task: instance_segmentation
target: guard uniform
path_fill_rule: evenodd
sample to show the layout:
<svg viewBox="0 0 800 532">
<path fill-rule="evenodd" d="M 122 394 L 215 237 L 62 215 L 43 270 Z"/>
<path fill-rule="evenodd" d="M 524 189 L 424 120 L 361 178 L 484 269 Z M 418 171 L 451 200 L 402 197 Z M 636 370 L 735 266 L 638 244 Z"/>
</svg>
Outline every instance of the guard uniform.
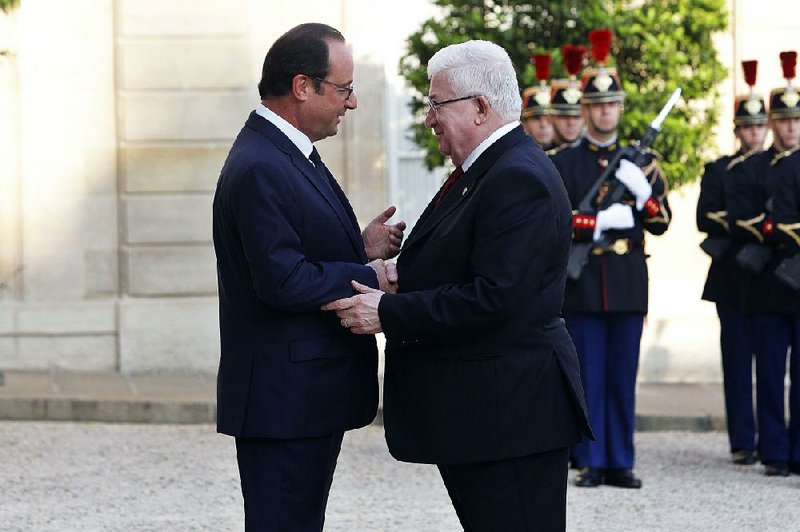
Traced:
<svg viewBox="0 0 800 532">
<path fill-rule="evenodd" d="M 750 271 L 744 288 L 743 309 L 752 321 L 757 383 L 758 454 L 769 476 L 787 476 L 791 465 L 795 469 L 800 461 L 800 410 L 798 367 L 800 363 L 800 295 L 783 284 L 774 273 L 779 265 L 793 254 L 789 209 L 784 207 L 782 186 L 798 173 L 796 154 L 800 145 L 781 152 L 774 145 L 767 150 L 751 157 L 731 169 L 730 192 L 725 198 L 728 203 L 732 237 L 752 250 L 762 248 L 765 263 L 759 267 L 751 260 L 746 267 L 744 249 L 737 255 L 738 263 Z M 773 120 L 800 117 L 800 96 L 790 84 L 787 88 L 773 90 L 770 99 L 769 117 Z M 792 418 L 788 426 L 785 420 L 785 394 L 784 383 L 790 347 L 791 351 L 791 370 L 790 411 Z M 782 230 L 775 231 L 775 202 L 781 205 Z"/>
<path fill-rule="evenodd" d="M 715 303 L 720 323 L 720 341 L 726 416 L 730 449 L 735 463 L 746 465 L 755 463 L 756 433 L 752 395 L 753 382 L 752 375 L 753 350 L 750 319 L 742 313 L 742 296 L 747 274 L 736 263 L 736 255 L 742 248 L 741 242 L 733 242 L 730 236 L 730 219 L 725 198 L 731 177 L 729 171 L 760 151 L 755 149 L 746 153 L 741 149 L 731 156 L 726 156 L 705 165 L 696 215 L 698 229 L 708 235 L 708 251 L 712 259 L 701 299 Z M 737 97 L 734 104 L 734 124 L 738 127 L 767 124 L 765 101 L 751 90 L 756 81 L 757 61 L 744 61 L 743 65 L 747 82 L 751 88 L 750 94 Z"/>
<path fill-rule="evenodd" d="M 781 167 L 777 192 L 774 203 L 775 233 L 776 239 L 784 245 L 785 253 L 796 261 L 800 260 L 800 208 L 800 150 L 786 157 Z M 789 396 L 789 407 L 792 418 L 788 426 L 789 448 L 789 470 L 795 474 L 800 474 L 800 295 L 795 284 L 789 291 L 795 302 L 788 318 L 792 326 L 790 340 L 791 344 L 790 375 L 791 386 Z"/>
<path fill-rule="evenodd" d="M 579 355 L 589 417 L 596 440 L 582 443 L 575 448 L 575 458 L 579 466 L 604 471 L 607 479 L 610 471 L 632 469 L 634 461 L 635 386 L 643 321 L 648 305 L 648 278 L 645 249 L 645 231 L 658 235 L 666 231 L 672 217 L 666 196 L 666 183 L 655 163 L 644 169 L 652 188 L 652 195 L 641 210 L 636 209 L 632 196 L 626 195 L 622 202 L 633 205 L 634 227 L 623 230 L 610 230 L 604 234 L 612 241 L 608 251 L 596 246 L 591 252 L 587 264 L 578 280 L 567 282 L 563 314 Z M 565 183 L 573 209 L 573 242 L 591 242 L 596 218 L 577 212 L 578 205 L 613 157 L 618 147 L 617 141 L 601 147 L 585 136 L 576 144 L 551 156 Z M 590 75 L 584 81 L 582 102 L 622 102 L 623 97 L 618 78 L 601 71 Z M 602 187 L 599 195 L 607 193 Z"/>
</svg>

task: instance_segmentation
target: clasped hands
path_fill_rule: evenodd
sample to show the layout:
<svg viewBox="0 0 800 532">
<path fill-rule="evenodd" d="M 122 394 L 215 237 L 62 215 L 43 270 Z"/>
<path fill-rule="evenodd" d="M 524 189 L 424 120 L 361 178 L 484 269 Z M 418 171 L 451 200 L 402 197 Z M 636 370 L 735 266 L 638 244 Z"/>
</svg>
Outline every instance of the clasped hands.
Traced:
<svg viewBox="0 0 800 532">
<path fill-rule="evenodd" d="M 384 293 L 396 293 L 398 281 L 397 269 L 394 263 L 385 262 L 381 259 L 377 259 L 367 264 L 376 271 L 380 288 L 376 290 L 355 281 L 351 281 L 352 287 L 358 294 L 354 296 L 333 301 L 322 306 L 321 309 L 325 311 L 335 311 L 340 320 L 341 325 L 356 334 L 375 334 L 382 331 L 378 310 L 380 300 Z"/>
<path fill-rule="evenodd" d="M 335 311 L 340 320 L 341 325 L 356 334 L 375 334 L 382 331 L 378 311 L 379 302 L 384 293 L 397 293 L 398 277 L 395 263 L 384 262 L 399 253 L 406 224 L 402 221 L 391 225 L 385 224 L 397 210 L 394 206 L 390 206 L 371 221 L 362 233 L 367 257 L 372 260 L 367 265 L 375 270 L 380 288 L 376 290 L 352 280 L 352 285 L 357 295 L 330 302 L 320 307 L 325 311 Z"/>
</svg>

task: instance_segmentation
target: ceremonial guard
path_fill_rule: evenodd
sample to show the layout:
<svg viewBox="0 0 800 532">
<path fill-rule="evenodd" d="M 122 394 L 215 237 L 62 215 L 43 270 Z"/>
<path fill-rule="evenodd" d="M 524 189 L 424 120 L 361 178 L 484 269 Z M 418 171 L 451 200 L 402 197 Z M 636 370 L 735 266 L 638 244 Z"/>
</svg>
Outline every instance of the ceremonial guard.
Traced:
<svg viewBox="0 0 800 532">
<path fill-rule="evenodd" d="M 549 114 L 553 130 L 553 146 L 548 155 L 553 155 L 561 149 L 568 147 L 578 141 L 583 132 L 584 124 L 581 115 L 581 107 L 580 102 L 582 93 L 577 78 L 583 65 L 586 47 L 567 44 L 561 47 L 561 56 L 569 76 L 568 80 L 558 80 L 553 82 L 551 86 L 551 97 Z"/>
<path fill-rule="evenodd" d="M 613 160 L 619 145 L 617 133 L 624 97 L 619 78 L 614 70 L 603 67 L 611 42 L 611 33 L 607 30 L 595 30 L 590 35 L 594 56 L 601 68 L 584 74 L 581 112 L 588 131 L 577 144 L 555 154 L 552 158 L 564 181 L 573 207 L 573 248 L 591 245 L 588 260 L 576 280 L 574 274 L 567 283 L 563 314 L 579 356 L 590 422 L 597 440 L 581 443 L 575 449 L 575 459 L 582 470 L 575 480 L 576 486 L 589 487 L 604 484 L 626 488 L 640 488 L 642 481 L 633 474 L 634 457 L 635 387 L 643 322 L 648 303 L 648 276 L 646 262 L 644 233 L 663 234 L 667 229 L 671 216 L 666 197 L 666 183 L 652 157 L 644 169 L 623 159 L 594 197 L 586 198 Z M 588 200 L 599 209 L 595 216 L 579 212 L 578 205 Z M 605 207 L 605 197 L 616 198 L 616 192 L 623 192 L 620 200 Z M 607 246 L 598 245 L 600 240 L 607 241 Z"/>
<path fill-rule="evenodd" d="M 720 341 L 727 425 L 732 462 L 747 466 L 755 463 L 756 435 L 752 396 L 752 372 L 753 350 L 750 321 L 741 310 L 743 288 L 746 275 L 734 259 L 741 248 L 741 243 L 733 244 L 730 234 L 730 220 L 724 191 L 730 188 L 729 170 L 762 151 L 767 129 L 767 117 L 764 99 L 754 92 L 757 75 L 757 61 L 742 61 L 745 82 L 750 86 L 749 94 L 736 97 L 734 105 L 734 133 L 739 142 L 739 149 L 735 154 L 723 157 L 705 165 L 697 208 L 697 227 L 708 236 L 701 246 L 712 258 L 702 298 L 715 303 L 720 323 Z"/>
<path fill-rule="evenodd" d="M 531 57 L 531 61 L 535 68 L 536 76 L 539 81 L 539 85 L 525 89 L 523 93 L 523 109 L 521 115 L 521 122 L 526 133 L 544 150 L 550 150 L 553 146 L 553 128 L 548 114 L 550 97 L 550 90 L 548 82 L 550 76 L 551 56 L 547 54 L 536 54 Z"/>
<path fill-rule="evenodd" d="M 793 255 L 796 229 L 790 220 L 792 215 L 783 188 L 798 172 L 796 152 L 800 149 L 800 95 L 792 85 L 796 64 L 796 52 L 782 52 L 780 57 L 787 86 L 771 91 L 769 106 L 768 123 L 773 135 L 773 146 L 731 168 L 730 191 L 726 198 L 731 225 L 731 236 L 743 245 L 736 257 L 737 263 L 749 273 L 743 295 L 743 309 L 750 317 L 753 329 L 753 346 L 756 362 L 756 387 L 758 434 L 758 455 L 767 476 L 786 476 L 800 468 L 800 336 L 800 294 L 781 280 L 786 274 L 785 262 Z M 791 421 L 787 425 L 785 417 L 785 375 L 791 346 L 791 389 L 789 395 Z M 780 228 L 775 224 L 780 219 Z"/>
</svg>

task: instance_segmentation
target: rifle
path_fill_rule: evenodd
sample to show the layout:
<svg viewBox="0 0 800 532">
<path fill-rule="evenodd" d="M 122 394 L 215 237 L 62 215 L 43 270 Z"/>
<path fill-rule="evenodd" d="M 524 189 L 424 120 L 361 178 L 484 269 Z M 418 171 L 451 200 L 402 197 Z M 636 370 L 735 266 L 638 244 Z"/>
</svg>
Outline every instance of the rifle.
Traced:
<svg viewBox="0 0 800 532">
<path fill-rule="evenodd" d="M 642 139 L 617 151 L 602 173 L 586 193 L 579 204 L 578 209 L 581 214 L 593 215 L 622 199 L 626 189 L 614 176 L 622 159 L 627 159 L 641 167 L 645 166 L 649 156 L 645 150 L 650 147 L 658 134 L 665 119 L 679 98 L 682 90 L 678 88 L 673 93 L 658 115 L 651 123 Z M 601 247 L 608 250 L 610 243 L 605 234 L 601 234 L 598 239 L 591 242 L 572 242 L 567 269 L 568 278 L 574 281 L 578 280 L 588 261 L 589 254 L 592 247 Z M 608 181 L 608 192 L 599 206 L 593 204 L 599 190 Z"/>
</svg>

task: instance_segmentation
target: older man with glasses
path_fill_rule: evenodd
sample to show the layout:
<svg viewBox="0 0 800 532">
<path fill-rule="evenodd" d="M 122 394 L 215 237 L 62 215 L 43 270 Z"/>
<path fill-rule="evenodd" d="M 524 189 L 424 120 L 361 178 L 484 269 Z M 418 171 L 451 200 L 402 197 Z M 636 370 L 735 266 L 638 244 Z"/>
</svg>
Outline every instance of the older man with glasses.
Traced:
<svg viewBox="0 0 800 532">
<path fill-rule="evenodd" d="M 394 295 L 353 282 L 360 294 L 327 305 L 355 335 L 384 332 L 387 339 L 384 402 L 385 435 L 391 454 L 400 461 L 436 464 L 462 526 L 468 531 L 564 531 L 568 448 L 591 433 L 587 421 L 576 353 L 560 316 L 572 228 L 570 204 L 562 181 L 546 154 L 525 134 L 519 121 L 521 104 L 516 76 L 508 54 L 494 43 L 471 41 L 441 49 L 428 63 L 430 109 L 424 122 L 437 136 L 440 152 L 449 156 L 456 168 L 425 210 L 398 257 L 399 291 Z"/>
</svg>

